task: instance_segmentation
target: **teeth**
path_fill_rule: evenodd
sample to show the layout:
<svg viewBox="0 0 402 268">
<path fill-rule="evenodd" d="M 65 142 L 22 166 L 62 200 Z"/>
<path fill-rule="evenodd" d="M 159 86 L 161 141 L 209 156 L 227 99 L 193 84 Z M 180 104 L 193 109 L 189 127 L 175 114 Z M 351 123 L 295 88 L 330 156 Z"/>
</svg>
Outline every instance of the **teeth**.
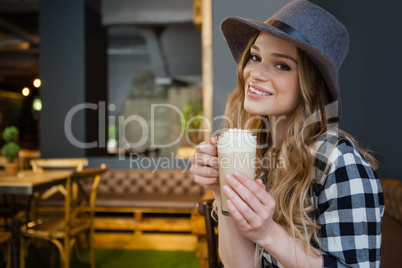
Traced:
<svg viewBox="0 0 402 268">
<path fill-rule="evenodd" d="M 250 86 L 250 91 L 256 94 L 260 95 L 269 96 L 267 95 L 272 95 L 272 94 L 258 90 Z"/>
</svg>

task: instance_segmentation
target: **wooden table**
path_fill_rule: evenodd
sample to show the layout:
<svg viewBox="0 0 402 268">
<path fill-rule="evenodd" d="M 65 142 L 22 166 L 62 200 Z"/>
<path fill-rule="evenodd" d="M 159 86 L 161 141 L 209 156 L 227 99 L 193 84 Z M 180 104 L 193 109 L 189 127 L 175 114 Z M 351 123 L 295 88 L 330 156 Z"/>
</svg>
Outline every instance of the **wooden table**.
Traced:
<svg viewBox="0 0 402 268">
<path fill-rule="evenodd" d="M 32 195 L 35 191 L 39 191 L 50 187 L 58 184 L 65 183 L 66 179 L 72 174 L 72 170 L 55 170 L 47 171 L 47 170 L 40 173 L 34 173 L 31 171 L 25 171 L 20 175 L 16 175 L 14 176 L 6 174 L 4 171 L 0 171 L 0 193 L 7 194 L 19 194 Z"/>
<path fill-rule="evenodd" d="M 8 175 L 4 171 L 0 171 L 0 194 L 9 194 L 11 195 L 20 194 L 32 196 L 35 191 L 41 191 L 49 188 L 52 186 L 60 184 L 64 184 L 71 175 L 73 171 L 71 170 L 55 170 L 47 171 L 47 170 L 40 173 L 34 173 L 31 171 L 25 171 L 14 176 Z M 19 267 L 18 256 L 17 252 L 18 250 L 17 244 L 18 238 L 18 234 L 15 227 L 16 223 L 14 218 L 12 218 L 12 223 L 13 227 L 12 229 L 13 237 L 12 241 L 13 251 L 13 259 L 14 267 Z M 14 199 L 12 196 L 12 202 L 11 206 L 14 207 L 13 203 Z M 26 204 L 28 210 L 29 208 L 29 204 Z M 12 213 L 13 216 L 16 213 Z M 29 209 L 27 213 L 29 214 Z"/>
</svg>

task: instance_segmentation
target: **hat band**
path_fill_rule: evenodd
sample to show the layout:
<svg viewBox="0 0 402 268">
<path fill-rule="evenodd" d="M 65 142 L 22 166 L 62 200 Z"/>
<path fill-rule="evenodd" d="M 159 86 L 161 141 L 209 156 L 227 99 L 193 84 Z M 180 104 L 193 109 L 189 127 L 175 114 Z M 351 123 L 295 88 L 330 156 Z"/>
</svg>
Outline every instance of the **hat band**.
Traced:
<svg viewBox="0 0 402 268">
<path fill-rule="evenodd" d="M 290 36 L 303 42 L 309 43 L 308 41 L 302 34 L 292 27 L 285 23 L 277 20 L 268 20 L 264 22 L 284 32 Z"/>
</svg>

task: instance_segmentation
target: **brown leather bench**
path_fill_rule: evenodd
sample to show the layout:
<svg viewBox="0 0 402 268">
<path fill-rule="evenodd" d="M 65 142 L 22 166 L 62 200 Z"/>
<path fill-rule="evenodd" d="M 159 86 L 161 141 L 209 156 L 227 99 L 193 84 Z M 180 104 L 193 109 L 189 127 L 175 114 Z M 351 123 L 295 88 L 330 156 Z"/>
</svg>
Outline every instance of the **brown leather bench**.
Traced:
<svg viewBox="0 0 402 268">
<path fill-rule="evenodd" d="M 151 170 L 137 169 L 139 170 L 110 170 L 103 175 L 98 191 L 96 206 L 98 211 L 114 211 L 134 208 L 151 209 L 176 209 L 179 211 L 186 211 L 191 212 L 203 194 L 203 188 L 198 185 L 194 182 L 192 174 L 187 170 L 171 169 L 151 171 Z"/>
<path fill-rule="evenodd" d="M 95 230 L 95 246 L 101 248 L 161 249 L 166 250 L 195 250 L 198 245 L 197 236 L 192 233 L 191 213 L 204 193 L 204 189 L 195 183 L 192 175 L 188 170 L 170 169 L 162 169 L 154 171 L 141 169 L 125 170 L 110 169 L 103 175 L 98 190 L 96 205 Z"/>
</svg>

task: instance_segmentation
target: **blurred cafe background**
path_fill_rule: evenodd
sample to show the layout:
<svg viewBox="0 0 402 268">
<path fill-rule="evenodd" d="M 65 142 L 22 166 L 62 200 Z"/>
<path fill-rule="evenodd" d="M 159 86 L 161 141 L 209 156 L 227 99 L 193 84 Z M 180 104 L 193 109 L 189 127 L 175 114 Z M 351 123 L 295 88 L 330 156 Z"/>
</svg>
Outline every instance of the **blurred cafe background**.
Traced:
<svg viewBox="0 0 402 268">
<path fill-rule="evenodd" d="M 95 218 L 95 248 L 119 248 L 149 250 L 182 250 L 195 253 L 192 257 L 196 267 L 207 267 L 204 217 L 194 209 L 206 192 L 196 186 L 188 170 L 189 166 L 188 157 L 192 155 L 195 145 L 208 138 L 220 128 L 227 96 L 236 86 L 236 66 L 220 32 L 220 21 L 227 16 L 239 16 L 265 20 L 290 0 L 75 0 L 0 0 L 0 134 L 7 126 L 16 126 L 19 131 L 18 144 L 22 150 L 34 152 L 19 170 L 30 169 L 30 158 L 86 158 L 86 168 L 95 168 L 105 163 L 109 168 L 100 181 L 97 214 Z M 363 144 L 369 147 L 380 162 L 379 177 L 402 181 L 402 121 L 402 95 L 401 76 L 402 68 L 401 3 L 393 1 L 355 0 L 323 1 L 311 0 L 335 15 L 348 29 L 350 37 L 350 51 L 340 71 L 343 117 L 340 127 L 353 135 Z M 0 173 L 6 160 L 0 155 Z M 123 235 L 127 233 L 136 234 L 136 239 Z M 174 238 L 162 236 L 174 232 Z M 0 148 L 6 143 L 0 137 Z M 201 230 L 195 227 L 201 221 Z M 155 244 L 165 244 L 158 249 Z"/>
<path fill-rule="evenodd" d="M 10 125 L 17 125 L 20 131 L 20 143 L 22 147 L 40 150 L 43 157 L 91 157 L 112 162 L 118 167 L 128 168 L 127 160 L 118 162 L 113 152 L 126 146 L 125 150 L 162 156 L 177 154 L 178 148 L 197 143 L 204 138 L 208 138 L 208 134 L 192 134 L 190 139 L 177 139 L 182 129 L 179 109 L 184 119 L 186 110 L 196 115 L 205 115 L 214 130 L 218 130 L 221 121 L 215 118 L 222 115 L 227 94 L 235 87 L 235 66 L 219 30 L 220 21 L 225 17 L 234 15 L 264 19 L 289 1 L 284 0 L 264 1 L 212 1 L 210 15 L 211 26 L 202 34 L 202 1 L 192 0 L 159 1 L 109 0 L 73 1 L 1 0 L 0 8 L 0 131 Z M 338 1 L 334 3 L 314 1 L 334 14 L 348 27 L 350 35 L 350 50 L 340 74 L 344 117 L 340 125 L 370 147 L 381 162 L 381 171 L 384 176 L 401 177 L 399 152 L 402 146 L 398 141 L 402 130 L 398 119 L 401 114 L 399 100 L 401 95 L 399 78 L 401 54 L 401 37 L 394 32 L 401 23 L 394 2 L 356 1 Z M 118 126 L 119 120 L 126 120 L 120 130 Z M 35 79 L 40 79 L 42 85 L 34 86 Z M 78 106 L 84 104 L 97 105 L 91 108 Z M 65 123 L 72 129 L 66 134 Z M 126 139 L 118 141 L 119 134 Z"/>
</svg>

